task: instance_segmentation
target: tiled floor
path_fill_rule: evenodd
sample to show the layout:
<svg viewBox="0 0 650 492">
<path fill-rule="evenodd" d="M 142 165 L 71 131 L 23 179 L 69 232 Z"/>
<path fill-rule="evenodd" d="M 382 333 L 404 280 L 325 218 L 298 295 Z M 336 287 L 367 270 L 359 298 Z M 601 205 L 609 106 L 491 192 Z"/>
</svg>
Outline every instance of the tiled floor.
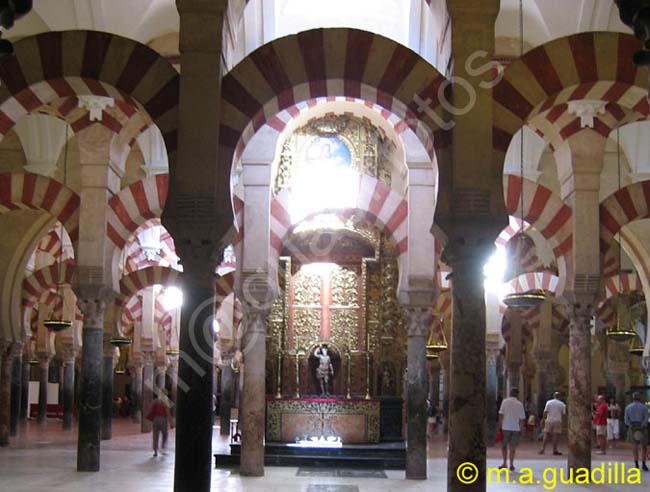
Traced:
<svg viewBox="0 0 650 492">
<path fill-rule="evenodd" d="M 170 438 L 168 454 L 153 458 L 151 450 L 151 434 L 140 434 L 138 425 L 124 420 L 116 420 L 114 426 L 114 438 L 109 441 L 102 441 L 101 471 L 97 473 L 76 473 L 76 432 L 62 432 L 59 422 L 49 421 L 44 428 L 33 422 L 20 428 L 20 433 L 9 448 L 0 448 L 0 492 L 28 492 L 46 490 L 50 492 L 143 492 L 171 491 L 173 480 L 173 433 Z M 356 474 L 352 476 L 313 476 L 318 474 L 306 474 L 299 476 L 297 468 L 267 467 L 265 478 L 240 477 L 236 471 L 212 470 L 212 491 L 226 492 L 253 491 L 276 492 L 415 492 L 445 491 L 446 487 L 446 446 L 440 437 L 429 442 L 428 481 L 404 481 L 404 471 L 385 471 L 386 478 L 364 478 Z M 533 485 L 513 484 L 489 484 L 488 491 L 527 492 L 546 492 L 544 478 L 551 479 L 554 472 L 558 475 L 565 467 L 565 457 L 537 456 L 537 443 L 524 441 L 521 446 L 516 464 L 521 471 L 530 466 L 536 479 L 541 482 Z M 650 488 L 650 473 L 643 473 L 642 484 L 557 485 L 554 489 L 560 492 L 641 492 Z M 624 444 L 603 459 L 594 455 L 594 467 L 604 463 L 623 461 L 629 466 L 630 449 Z M 489 448 L 488 467 L 497 467 L 500 462 L 500 451 L 496 448 Z M 228 445 L 215 428 L 214 449 L 223 449 Z M 511 478 L 516 479 L 525 475 L 514 474 Z M 552 472 L 544 471 L 544 467 L 552 467 Z"/>
</svg>

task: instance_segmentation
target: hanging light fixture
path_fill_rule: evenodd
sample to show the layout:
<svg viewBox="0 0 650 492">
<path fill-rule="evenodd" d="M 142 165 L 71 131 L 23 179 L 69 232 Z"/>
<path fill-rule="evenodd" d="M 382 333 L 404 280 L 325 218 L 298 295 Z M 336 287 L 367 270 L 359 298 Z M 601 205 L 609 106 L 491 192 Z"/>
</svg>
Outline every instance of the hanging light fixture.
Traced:
<svg viewBox="0 0 650 492">
<path fill-rule="evenodd" d="M 504 296 L 503 302 L 508 308 L 523 309 L 528 309 L 538 306 L 543 303 L 546 297 L 544 291 L 540 290 L 534 290 L 521 293 L 516 292 Z M 521 181 L 520 208 L 521 232 L 523 233 L 525 225 L 524 216 L 524 208 L 525 204 L 524 195 L 524 127 L 523 125 L 520 131 L 520 150 L 519 154 L 520 162 L 520 177 Z M 519 5 L 520 50 L 520 57 L 524 56 L 523 5 L 523 0 L 520 0 Z"/>
<path fill-rule="evenodd" d="M 59 235 L 61 246 L 58 257 L 54 262 L 57 266 L 56 271 L 57 280 L 56 287 L 56 297 L 61 300 L 62 307 L 60 317 L 55 316 L 55 309 L 51 318 L 47 319 L 43 322 L 44 326 L 50 331 L 57 332 L 64 330 L 72 326 L 72 321 L 64 318 L 63 308 L 64 306 L 64 298 L 62 290 L 62 264 L 64 245 L 63 224 L 59 221 Z M 67 163 L 68 149 L 68 126 L 66 123 L 65 132 L 64 152 L 63 171 L 63 185 L 66 186 Z"/>
<path fill-rule="evenodd" d="M 630 311 L 630 297 L 628 294 L 619 292 L 616 298 L 616 324 L 607 329 L 606 335 L 614 341 L 623 342 L 630 340 L 637 335 L 632 326 Z M 618 184 L 617 189 L 621 189 L 621 166 L 620 143 L 620 130 L 618 127 L 616 131 L 617 141 L 617 162 Z M 618 232 L 618 268 L 619 288 L 620 288 L 622 269 L 622 244 L 621 231 Z"/>
<path fill-rule="evenodd" d="M 119 348 L 130 345 L 132 342 L 132 338 L 123 336 L 117 335 L 115 336 L 114 336 L 110 339 L 110 343 L 114 346 Z"/>
<path fill-rule="evenodd" d="M 438 358 L 439 353 L 448 349 L 448 345 L 444 331 L 444 317 L 436 317 L 431 328 L 426 347 L 427 354 L 435 355 L 435 357 L 426 357 L 431 358 Z"/>
<path fill-rule="evenodd" d="M 630 354 L 638 356 L 642 356 L 644 353 L 644 347 L 642 341 L 638 335 L 636 335 L 632 341 L 632 342 L 628 350 Z"/>
</svg>

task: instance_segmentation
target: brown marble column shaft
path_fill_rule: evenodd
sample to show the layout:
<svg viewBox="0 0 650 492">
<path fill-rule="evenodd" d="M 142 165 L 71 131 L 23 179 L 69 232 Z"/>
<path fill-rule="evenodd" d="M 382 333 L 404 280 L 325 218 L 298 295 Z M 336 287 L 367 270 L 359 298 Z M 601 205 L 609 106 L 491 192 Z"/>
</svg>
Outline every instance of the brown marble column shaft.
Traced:
<svg viewBox="0 0 650 492">
<path fill-rule="evenodd" d="M 8 350 L 4 350 L 0 364 L 0 447 L 4 447 L 9 445 L 10 430 L 11 396 L 11 389 L 13 362 L 13 358 Z"/>
<path fill-rule="evenodd" d="M 114 348 L 111 346 L 105 349 L 102 364 L 102 417 L 101 440 L 110 440 L 112 437 L 112 419 L 114 382 Z M 111 343 L 104 339 L 104 344 Z"/>
<path fill-rule="evenodd" d="M 408 322 L 407 347 L 407 400 L 406 404 L 407 422 L 406 479 L 424 480 L 427 476 L 427 410 L 428 374 L 426 362 L 426 344 L 428 332 L 432 321 L 432 311 L 430 307 L 405 306 Z"/>
<path fill-rule="evenodd" d="M 152 431 L 152 422 L 145 418 L 153 400 L 154 376 L 154 368 L 152 359 L 150 353 L 145 353 L 144 360 L 144 364 L 142 374 L 142 395 L 141 399 L 142 405 L 141 432 L 144 433 L 148 433 Z"/>
<path fill-rule="evenodd" d="M 39 387 L 38 410 L 38 422 L 42 423 L 46 422 L 47 406 L 47 394 L 49 375 L 50 356 L 39 356 Z"/>
<path fill-rule="evenodd" d="M 570 315 L 569 351 L 570 355 L 568 409 L 568 465 L 570 469 L 584 468 L 591 469 L 591 450 L 592 416 L 591 408 L 593 397 L 591 389 L 591 339 L 590 326 L 591 314 L 574 307 Z"/>
<path fill-rule="evenodd" d="M 243 372 L 243 387 L 240 405 L 240 427 L 242 436 L 240 474 L 244 476 L 264 476 L 264 445 L 265 423 L 265 382 L 266 372 L 265 368 L 266 354 L 266 310 L 258 310 L 251 307 L 245 307 L 244 332 L 241 349 L 244 357 Z"/>
<path fill-rule="evenodd" d="M 170 400 L 172 403 L 170 407 L 170 413 L 173 419 L 176 415 L 176 408 L 178 385 L 178 360 L 176 355 L 170 357 L 170 362 L 169 373 L 171 385 Z"/>
<path fill-rule="evenodd" d="M 23 357 L 21 385 L 21 401 L 20 420 L 27 420 L 29 412 L 29 386 L 31 371 L 31 366 L 29 362 L 29 358 L 27 352 L 24 352 Z"/>
<path fill-rule="evenodd" d="M 219 409 L 220 415 L 220 435 L 229 435 L 230 419 L 230 415 L 233 402 L 233 372 L 229 362 L 223 365 L 221 371 L 221 396 Z"/>
<path fill-rule="evenodd" d="M 453 299 L 453 316 L 451 342 L 449 410 L 448 492 L 484 492 L 486 487 L 486 333 L 483 266 L 489 254 L 460 250 L 459 256 L 453 257 L 452 265 L 453 271 L 452 289 Z M 479 476 L 477 481 L 468 485 L 461 483 L 457 477 L 457 469 L 464 462 L 470 462 L 478 468 Z"/>
<path fill-rule="evenodd" d="M 73 418 L 75 377 L 75 354 L 72 352 L 66 355 L 64 350 L 64 363 L 63 390 L 63 430 L 72 430 Z"/>
</svg>

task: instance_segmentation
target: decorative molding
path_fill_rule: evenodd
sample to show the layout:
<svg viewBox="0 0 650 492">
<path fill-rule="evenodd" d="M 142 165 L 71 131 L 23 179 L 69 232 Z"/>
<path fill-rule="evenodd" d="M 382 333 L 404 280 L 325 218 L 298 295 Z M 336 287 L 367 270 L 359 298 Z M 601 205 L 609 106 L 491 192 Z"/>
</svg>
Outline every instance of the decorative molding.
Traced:
<svg viewBox="0 0 650 492">
<path fill-rule="evenodd" d="M 594 128 L 594 118 L 600 114 L 605 114 L 606 110 L 607 101 L 591 100 L 577 100 L 568 102 L 568 112 L 580 118 L 581 124 L 581 128 Z"/>
<path fill-rule="evenodd" d="M 78 95 L 78 107 L 86 109 L 89 111 L 89 115 L 90 121 L 102 121 L 103 113 L 108 107 L 112 107 L 116 104 L 114 98 L 110 97 L 91 95 Z"/>
</svg>

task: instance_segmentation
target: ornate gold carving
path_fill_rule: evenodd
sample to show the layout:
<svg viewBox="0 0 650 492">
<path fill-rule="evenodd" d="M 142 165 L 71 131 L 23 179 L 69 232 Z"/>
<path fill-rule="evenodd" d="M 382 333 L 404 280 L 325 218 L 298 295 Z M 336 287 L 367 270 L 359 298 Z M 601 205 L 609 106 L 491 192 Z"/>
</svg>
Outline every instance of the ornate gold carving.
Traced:
<svg viewBox="0 0 650 492">
<path fill-rule="evenodd" d="M 391 155 L 394 151 L 395 146 L 387 137 L 381 129 L 362 119 L 344 115 L 328 115 L 310 122 L 296 131 L 284 142 L 274 184 L 274 193 L 277 194 L 283 189 L 291 186 L 294 171 L 297 161 L 296 157 L 302 154 L 304 147 L 310 143 L 314 136 L 335 136 L 344 141 L 350 150 L 352 158 L 351 166 L 360 173 L 375 177 L 390 186 L 391 182 Z"/>
<path fill-rule="evenodd" d="M 318 342 L 320 337 L 321 309 L 295 309 L 293 326 L 294 328 L 294 342 L 296 350 L 302 350 L 306 352 L 310 346 Z"/>
<path fill-rule="evenodd" d="M 332 306 L 358 306 L 358 273 L 354 270 L 350 268 L 337 268 L 332 275 Z"/>
<path fill-rule="evenodd" d="M 355 309 L 333 309 L 330 314 L 331 328 L 330 340 L 339 346 L 351 349 L 355 348 L 357 344 L 358 316 L 358 311 Z"/>
<path fill-rule="evenodd" d="M 321 300 L 321 278 L 318 274 L 305 271 L 301 269 L 294 276 L 294 305 L 299 306 L 320 306 Z"/>
</svg>

